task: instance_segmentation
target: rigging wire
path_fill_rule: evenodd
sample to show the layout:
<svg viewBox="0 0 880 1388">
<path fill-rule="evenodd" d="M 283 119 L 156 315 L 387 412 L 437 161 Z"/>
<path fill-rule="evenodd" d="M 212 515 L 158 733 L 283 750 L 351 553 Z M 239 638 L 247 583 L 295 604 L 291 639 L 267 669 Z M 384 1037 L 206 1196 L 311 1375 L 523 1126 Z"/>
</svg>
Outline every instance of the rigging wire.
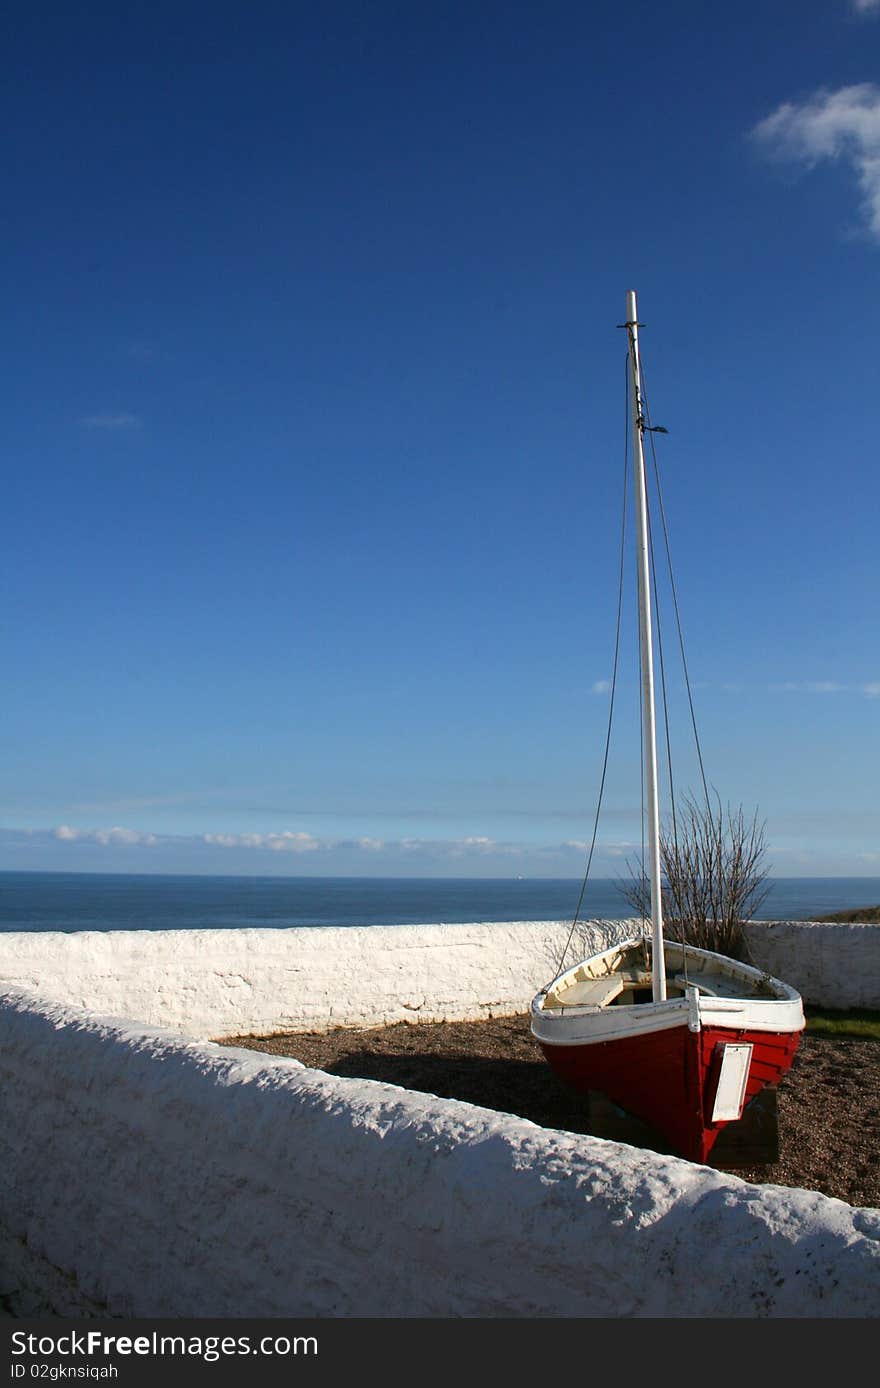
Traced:
<svg viewBox="0 0 880 1388">
<path fill-rule="evenodd" d="M 652 463 L 661 519 L 666 557 L 680 652 L 697 757 L 707 810 L 708 822 L 712 827 L 718 856 L 719 909 L 723 902 L 723 853 L 720 822 L 717 826 L 711 803 L 698 731 L 684 643 L 680 612 L 672 562 L 670 545 L 655 445 L 653 430 L 650 435 Z M 642 373 L 642 391 L 646 418 L 650 419 L 646 384 Z"/>
<path fill-rule="evenodd" d="M 626 411 L 623 496 L 617 615 L 608 722 L 597 803 L 586 866 L 570 931 L 558 963 L 557 972 L 561 972 L 579 921 L 592 864 L 607 773 L 618 674 L 625 561 L 626 520 L 630 430 L 629 352 L 626 353 Z M 667 523 L 654 438 L 654 432 L 667 432 L 650 425 L 650 410 L 640 350 L 638 362 L 642 385 L 643 433 L 649 433 L 652 463 L 680 653 L 699 769 L 710 822 L 715 825 L 696 719 L 692 690 L 685 651 L 679 603 L 672 562 Z M 667 688 L 660 616 L 657 571 L 650 519 L 648 515 L 649 564 L 653 589 L 661 683 L 675 858 L 678 860 L 678 840 Z M 648 888 L 646 868 L 645 821 L 645 751 L 644 728 L 640 717 L 641 853 L 642 925 L 648 925 L 645 910 Z M 673 896 L 681 912 L 680 894 L 674 884 L 669 883 Z M 721 842 L 719 829 L 717 836 L 719 876 L 721 871 Z M 641 677 L 642 665 L 641 642 L 639 640 L 639 671 Z"/>
<path fill-rule="evenodd" d="M 679 645 L 691 720 L 702 784 L 708 809 L 711 815 L 711 806 L 696 718 L 685 650 L 677 591 L 672 563 L 667 523 L 654 441 L 653 431 L 650 437 L 651 456 L 663 533 L 665 549 Z M 640 358 L 640 368 L 642 372 L 642 393 L 645 406 L 645 416 L 650 419 L 646 386 Z"/>
<path fill-rule="evenodd" d="M 677 846 L 677 827 L 671 745 L 665 667 L 656 566 L 653 542 L 653 532 L 650 521 L 650 509 L 646 506 L 651 577 L 654 596 L 654 608 L 660 671 L 666 750 L 673 835 L 673 843 Z"/>
<path fill-rule="evenodd" d="M 667 869 L 664 874 L 668 888 L 678 912 L 679 924 L 678 928 L 684 944 L 683 906 L 679 875 L 679 851 L 668 703 L 657 574 L 647 486 L 646 487 L 646 503 L 650 566 L 654 598 L 655 621 L 660 670 L 665 737 L 673 837 L 673 861 L 676 870 L 671 876 Z M 686 953 L 683 949 L 682 954 L 684 978 L 688 982 L 688 963 Z M 657 469 L 655 456 L 655 478 L 659 492 L 659 473 Z M 661 913 L 663 908 L 661 891 Z M 651 437 L 653 449 L 653 432 Z"/>
<path fill-rule="evenodd" d="M 660 672 L 664 726 L 673 840 L 673 861 L 678 864 L 679 852 L 672 752 L 669 716 L 669 705 L 665 672 L 665 662 L 661 620 L 661 607 L 659 599 L 657 571 L 648 498 L 646 486 L 646 506 L 650 567 L 654 599 L 654 609 Z M 666 871 L 665 877 L 675 904 L 681 917 L 682 904 L 678 881 Z"/>
<path fill-rule="evenodd" d="M 641 708 L 637 706 L 640 743 L 640 792 L 641 796 L 640 813 L 641 848 L 640 863 L 640 891 L 642 910 L 643 935 L 647 938 L 649 895 L 648 878 L 646 870 L 646 852 L 645 831 L 646 811 L 645 807 L 646 789 L 645 749 L 644 726 Z M 639 686 L 641 690 L 643 675 L 643 661 L 640 635 L 637 631 L 638 649 Z M 638 555 L 636 561 L 638 565 Z"/>
<path fill-rule="evenodd" d="M 603 761 L 591 841 L 584 875 L 570 931 L 557 965 L 557 973 L 561 972 L 579 920 L 590 872 L 597 837 L 599 820 L 606 778 L 612 729 L 619 658 L 624 575 L 626 527 L 628 463 L 629 455 L 629 356 L 625 358 L 626 372 L 625 403 L 627 423 L 625 434 L 619 577 L 615 641 L 608 720 Z"/>
<path fill-rule="evenodd" d="M 678 874 L 679 850 L 671 739 L 669 721 L 669 711 L 661 621 L 661 607 L 659 599 L 657 568 L 649 508 L 648 523 L 649 553 L 653 588 L 660 672 L 673 839 L 673 861 L 677 870 L 672 874 L 665 872 L 666 881 L 679 916 L 679 931 L 683 937 L 683 907 Z M 644 376 L 644 370 L 640 355 L 639 363 L 645 416 L 649 434 L 656 491 L 662 515 L 662 497 L 654 436 L 656 430 L 650 428 L 650 412 Z M 682 956 L 685 979 L 689 978 L 686 952 L 682 950 Z M 671 575 L 671 562 L 667 540 L 666 552 L 668 565 Z M 664 517 L 664 536 L 666 531 Z M 646 478 L 646 496 L 648 491 Z"/>
</svg>

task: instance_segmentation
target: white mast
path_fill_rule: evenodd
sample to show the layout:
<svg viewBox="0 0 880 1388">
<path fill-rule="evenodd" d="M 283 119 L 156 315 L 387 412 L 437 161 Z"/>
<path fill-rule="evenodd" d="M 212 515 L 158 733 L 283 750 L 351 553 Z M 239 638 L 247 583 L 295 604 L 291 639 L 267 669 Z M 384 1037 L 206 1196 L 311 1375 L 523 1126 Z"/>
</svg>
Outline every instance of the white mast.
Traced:
<svg viewBox="0 0 880 1388">
<path fill-rule="evenodd" d="M 642 689 L 649 841 L 649 869 L 653 934 L 653 1001 L 666 1000 L 666 980 L 663 941 L 656 737 L 653 668 L 653 657 L 646 488 L 643 445 L 644 417 L 641 391 L 638 344 L 638 322 L 635 291 L 628 291 L 626 315 L 630 360 L 637 529 L 638 583 Z"/>
</svg>

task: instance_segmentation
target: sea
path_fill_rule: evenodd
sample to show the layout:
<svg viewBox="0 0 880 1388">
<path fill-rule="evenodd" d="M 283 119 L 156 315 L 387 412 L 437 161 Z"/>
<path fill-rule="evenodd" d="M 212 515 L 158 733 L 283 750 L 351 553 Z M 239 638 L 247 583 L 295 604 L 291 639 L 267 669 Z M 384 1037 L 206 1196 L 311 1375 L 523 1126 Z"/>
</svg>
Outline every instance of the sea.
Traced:
<svg viewBox="0 0 880 1388">
<path fill-rule="evenodd" d="M 572 919 L 582 884 L 577 880 L 541 878 L 492 879 L 337 877 L 182 876 L 28 872 L 0 872 L 0 931 L 77 931 L 274 928 L 297 926 L 348 926 Z M 769 893 L 757 915 L 761 920 L 808 919 L 828 913 L 880 904 L 880 878 L 811 878 L 768 878 Z M 614 879 L 598 879 L 588 882 L 580 918 L 619 919 L 634 914 Z"/>
</svg>

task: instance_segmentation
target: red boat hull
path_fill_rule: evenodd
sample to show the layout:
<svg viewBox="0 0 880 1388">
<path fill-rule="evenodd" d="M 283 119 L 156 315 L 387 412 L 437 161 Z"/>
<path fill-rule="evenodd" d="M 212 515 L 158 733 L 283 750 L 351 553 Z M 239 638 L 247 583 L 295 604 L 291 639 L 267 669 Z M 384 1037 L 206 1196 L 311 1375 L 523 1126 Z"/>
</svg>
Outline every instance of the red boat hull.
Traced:
<svg viewBox="0 0 880 1388">
<path fill-rule="evenodd" d="M 659 1130 L 679 1154 L 695 1162 L 705 1162 L 726 1121 L 711 1119 L 720 1072 L 724 1044 L 751 1043 L 753 1050 L 746 1086 L 745 1105 L 766 1086 L 775 1084 L 792 1065 L 800 1033 L 777 1033 L 708 1026 L 694 1033 L 685 1024 L 650 1033 L 579 1045 L 540 1044 L 546 1058 L 559 1077 L 577 1091 L 599 1090 L 620 1107 Z"/>
</svg>

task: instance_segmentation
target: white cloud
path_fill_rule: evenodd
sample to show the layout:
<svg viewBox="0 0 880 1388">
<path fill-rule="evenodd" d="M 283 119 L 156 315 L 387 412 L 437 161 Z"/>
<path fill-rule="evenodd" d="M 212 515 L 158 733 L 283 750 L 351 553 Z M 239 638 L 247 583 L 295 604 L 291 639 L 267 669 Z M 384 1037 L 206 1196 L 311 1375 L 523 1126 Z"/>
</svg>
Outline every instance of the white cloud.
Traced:
<svg viewBox="0 0 880 1388">
<path fill-rule="evenodd" d="M 204 843 L 208 845 L 231 848 L 246 848 L 265 849 L 275 852 L 299 853 L 326 850 L 336 846 L 336 842 L 331 840 L 320 840 L 305 832 L 281 831 L 275 833 L 259 834 L 255 833 L 239 834 L 207 833 L 201 836 Z"/>
<path fill-rule="evenodd" d="M 142 427 L 142 420 L 136 415 L 126 412 L 98 414 L 84 417 L 81 422 L 84 427 L 93 430 L 114 432 L 138 429 Z"/>
<path fill-rule="evenodd" d="M 609 692 L 611 687 L 610 681 L 606 680 L 600 680 L 593 683 L 591 692 L 595 694 L 603 694 Z"/>
<path fill-rule="evenodd" d="M 851 0 L 852 7 L 858 14 L 867 14 L 880 12 L 880 0 Z"/>
<path fill-rule="evenodd" d="M 828 681 L 790 681 L 769 685 L 770 692 L 777 693 L 791 692 L 823 695 L 828 694 L 859 694 L 869 698 L 880 697 L 880 681 L 845 683 L 827 680 Z"/>
<path fill-rule="evenodd" d="M 326 848 L 328 844 L 305 832 L 284 831 L 266 836 L 266 846 L 273 852 L 290 852 L 294 853 L 311 852 Z"/>
<path fill-rule="evenodd" d="M 769 686 L 772 692 L 794 692 L 824 694 L 846 692 L 846 686 L 834 681 L 789 681 Z"/>
<path fill-rule="evenodd" d="M 880 88 L 871 83 L 861 83 L 830 91 L 822 88 L 802 103 L 784 103 L 754 128 L 753 135 L 774 155 L 813 167 L 822 160 L 841 160 L 852 167 L 861 190 L 863 213 L 872 235 L 880 241 Z"/>
<path fill-rule="evenodd" d="M 626 858 L 632 855 L 638 855 L 641 851 L 641 845 L 632 841 L 625 841 L 621 842 L 610 843 L 603 846 L 603 850 L 607 856 L 614 858 Z"/>
<path fill-rule="evenodd" d="M 155 836 L 151 834 L 145 834 L 117 826 L 107 830 L 96 830 L 94 835 L 96 842 L 103 844 L 152 844 L 156 842 Z"/>
<path fill-rule="evenodd" d="M 461 839 L 449 840 L 418 838 L 406 838 L 394 843 L 385 844 L 387 848 L 400 850 L 409 853 L 427 853 L 435 857 L 457 857 L 467 854 L 484 854 L 488 852 L 508 853 L 520 851 L 518 846 L 500 843 L 486 836 L 467 836 Z"/>
<path fill-rule="evenodd" d="M 396 841 L 388 841 L 381 846 L 391 854 L 399 852 L 411 855 L 420 854 L 436 860 L 468 858 L 481 858 L 488 855 L 521 856 L 532 850 L 522 843 L 497 841 L 487 836 L 471 835 L 456 839 L 436 839 L 409 837 Z"/>
<path fill-rule="evenodd" d="M 79 830 L 67 825 L 60 825 L 52 831 L 53 837 L 59 841 L 72 842 L 94 843 L 102 845 L 132 845 L 136 844 L 153 845 L 159 841 L 152 833 L 144 833 L 119 826 L 115 826 L 109 829 L 101 829 Z"/>
<path fill-rule="evenodd" d="M 0 828 L 0 865 L 7 870 L 68 870 L 74 864 L 87 871 L 271 873 L 285 875 L 503 876 L 528 875 L 580 878 L 588 845 L 583 839 L 545 842 L 496 841 L 482 834 L 453 839 L 419 838 L 380 841 L 370 837 L 321 839 L 302 832 L 250 833 L 152 834 L 116 826 L 108 829 L 78 829 L 66 823 L 52 829 Z M 794 875 L 808 863 L 810 873 L 822 868 L 828 875 L 866 874 L 880 861 L 872 816 L 854 808 L 844 814 L 846 833 L 841 834 L 841 811 L 814 812 L 809 820 L 788 829 L 781 845 L 771 845 L 775 873 Z M 595 876 L 628 876 L 640 853 L 638 842 L 599 840 L 593 865 Z M 843 853 L 835 844 L 835 834 L 847 844 Z M 792 854 L 802 852 L 802 861 Z"/>
</svg>

